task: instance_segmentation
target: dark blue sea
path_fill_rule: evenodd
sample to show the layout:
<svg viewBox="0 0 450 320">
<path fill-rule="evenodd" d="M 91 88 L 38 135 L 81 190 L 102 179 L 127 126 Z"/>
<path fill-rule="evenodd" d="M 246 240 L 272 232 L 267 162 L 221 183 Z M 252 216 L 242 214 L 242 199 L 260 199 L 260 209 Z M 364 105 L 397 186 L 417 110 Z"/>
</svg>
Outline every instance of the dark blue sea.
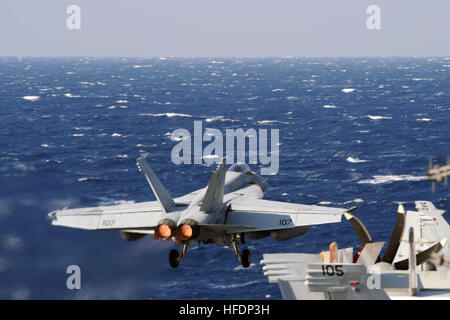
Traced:
<svg viewBox="0 0 450 320">
<path fill-rule="evenodd" d="M 136 242 L 123 242 L 118 231 L 87 231 L 51 226 L 46 213 L 64 207 L 79 207 L 156 200 L 147 183 L 137 169 L 134 161 L 141 153 L 150 153 L 149 160 L 154 170 L 173 197 L 204 187 L 216 165 L 172 164 L 170 154 L 177 142 L 170 141 L 171 132 L 180 127 L 193 132 L 194 121 L 202 121 L 204 128 L 216 128 L 223 132 L 228 128 L 279 129 L 279 172 L 275 175 L 265 176 L 269 185 L 265 199 L 341 207 L 359 206 L 354 213 L 362 220 L 376 241 L 387 241 L 392 230 L 399 201 L 413 211 L 415 199 L 432 201 L 438 208 L 449 209 L 450 186 L 438 185 L 434 194 L 426 177 L 429 156 L 437 164 L 443 164 L 450 153 L 450 58 L 266 58 L 262 59 L 220 58 L 168 58 L 0 58 L 0 299 L 282 299 L 277 285 L 268 283 L 259 264 L 263 253 L 292 252 L 318 252 L 327 248 L 330 242 L 337 241 L 340 248 L 360 245 L 348 222 L 313 227 L 305 236 L 282 242 L 270 238 L 247 241 L 252 253 L 252 263 L 249 269 L 242 268 L 231 249 L 212 245 L 193 246 L 178 269 L 170 269 L 167 257 L 173 243 L 152 240 L 149 236 Z M 77 264 L 81 269 L 81 290 L 68 290 L 66 267 Z M 251 168 L 258 173 L 259 164 Z"/>
</svg>

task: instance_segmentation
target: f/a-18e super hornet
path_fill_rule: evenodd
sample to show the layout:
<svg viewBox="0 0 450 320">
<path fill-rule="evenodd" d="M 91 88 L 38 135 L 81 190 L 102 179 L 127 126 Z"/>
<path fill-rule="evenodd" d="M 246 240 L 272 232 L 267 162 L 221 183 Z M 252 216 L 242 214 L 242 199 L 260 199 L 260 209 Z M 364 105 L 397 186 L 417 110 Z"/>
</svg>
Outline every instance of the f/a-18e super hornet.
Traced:
<svg viewBox="0 0 450 320">
<path fill-rule="evenodd" d="M 212 175 L 207 187 L 174 199 L 169 194 L 146 161 L 147 153 L 137 159 L 138 168 L 145 176 L 158 201 L 74 209 L 62 209 L 49 213 L 53 225 L 92 230 L 120 230 L 123 240 L 132 241 L 151 234 L 154 239 L 175 241 L 176 245 L 181 247 L 180 251 L 170 250 L 169 261 L 171 267 L 176 268 L 193 241 L 200 241 L 206 244 L 214 243 L 223 246 L 232 246 L 243 267 L 250 266 L 250 251 L 246 249 L 240 252 L 240 244 L 245 244 L 245 238 L 258 239 L 270 236 L 277 240 L 287 240 L 302 235 L 308 231 L 310 225 L 341 222 L 342 214 L 351 210 L 347 209 L 262 200 L 267 184 L 265 179 L 251 171 L 247 164 L 234 164 L 226 171 L 225 158 Z"/>
</svg>

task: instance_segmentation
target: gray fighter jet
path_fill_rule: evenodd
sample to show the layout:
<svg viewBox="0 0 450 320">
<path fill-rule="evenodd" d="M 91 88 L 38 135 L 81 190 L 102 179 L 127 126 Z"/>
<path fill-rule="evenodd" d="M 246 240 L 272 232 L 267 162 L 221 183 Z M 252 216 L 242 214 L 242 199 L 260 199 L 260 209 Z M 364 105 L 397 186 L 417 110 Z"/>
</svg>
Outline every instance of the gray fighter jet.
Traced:
<svg viewBox="0 0 450 320">
<path fill-rule="evenodd" d="M 170 267 L 176 268 L 186 253 L 191 243 L 197 241 L 207 244 L 213 243 L 223 246 L 232 246 L 243 267 L 250 266 L 250 250 L 240 251 L 240 244 L 245 244 L 245 238 L 258 239 L 270 236 L 277 240 L 284 241 L 305 234 L 311 225 L 340 222 L 343 214 L 349 210 L 338 208 L 262 200 L 267 185 L 265 179 L 251 171 L 247 164 L 234 164 L 226 171 L 225 158 L 212 175 L 207 187 L 178 198 L 173 199 L 147 163 L 145 154 L 137 159 L 138 168 L 144 174 L 158 201 L 74 209 L 62 209 L 49 213 L 53 225 L 92 230 L 120 230 L 123 240 L 132 241 L 151 234 L 154 239 L 175 241 L 176 245 L 181 247 L 180 252 L 171 249 L 169 256 Z"/>
</svg>

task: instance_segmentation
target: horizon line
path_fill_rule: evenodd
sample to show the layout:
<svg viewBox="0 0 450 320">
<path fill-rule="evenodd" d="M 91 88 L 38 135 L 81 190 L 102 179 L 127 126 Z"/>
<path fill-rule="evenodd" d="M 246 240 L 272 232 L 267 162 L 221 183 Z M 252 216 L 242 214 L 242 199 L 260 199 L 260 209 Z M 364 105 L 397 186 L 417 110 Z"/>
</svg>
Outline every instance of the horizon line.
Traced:
<svg viewBox="0 0 450 320">
<path fill-rule="evenodd" d="M 230 56 L 191 56 L 185 56 L 163 55 L 151 56 L 117 55 L 119 56 L 108 55 L 102 56 L 98 55 L 51 55 L 45 56 L 38 55 L 34 56 L 30 55 L 0 55 L 0 58 L 117 58 L 121 59 L 128 58 L 155 59 L 213 59 L 211 58 L 229 59 L 296 59 L 333 58 L 333 59 L 338 58 L 450 58 L 450 55 L 411 55 L 374 56 L 303 56 Z"/>
</svg>

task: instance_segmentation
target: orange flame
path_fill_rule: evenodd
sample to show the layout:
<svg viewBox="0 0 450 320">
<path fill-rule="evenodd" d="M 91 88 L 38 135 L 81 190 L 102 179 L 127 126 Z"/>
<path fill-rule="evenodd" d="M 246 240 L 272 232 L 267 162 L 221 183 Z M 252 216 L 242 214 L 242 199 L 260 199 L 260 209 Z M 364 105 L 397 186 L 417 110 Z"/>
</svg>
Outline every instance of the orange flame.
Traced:
<svg viewBox="0 0 450 320">
<path fill-rule="evenodd" d="M 157 227 L 157 236 L 161 238 L 166 238 L 166 239 L 170 237 L 171 235 L 171 228 L 166 224 L 162 224 Z"/>
<path fill-rule="evenodd" d="M 182 240 L 186 240 L 192 237 L 193 231 L 191 226 L 187 224 L 183 224 L 179 229 L 180 237 Z"/>
</svg>

